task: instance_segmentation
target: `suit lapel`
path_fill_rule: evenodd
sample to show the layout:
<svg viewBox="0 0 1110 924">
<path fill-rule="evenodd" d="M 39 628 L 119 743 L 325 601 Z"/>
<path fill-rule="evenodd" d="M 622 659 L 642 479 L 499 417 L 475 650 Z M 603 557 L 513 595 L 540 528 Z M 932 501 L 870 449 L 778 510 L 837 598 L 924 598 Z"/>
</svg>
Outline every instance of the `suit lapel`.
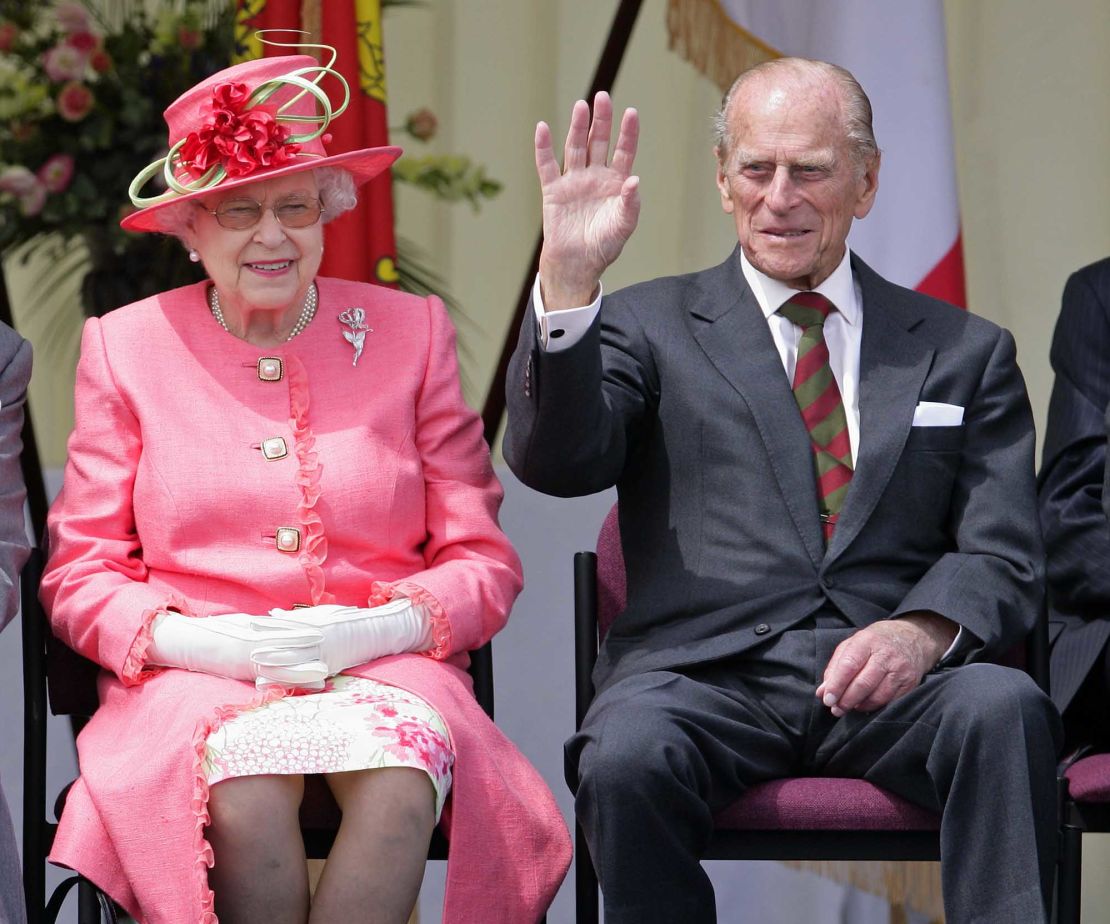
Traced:
<svg viewBox="0 0 1110 924">
<path fill-rule="evenodd" d="M 814 564 L 819 563 L 824 553 L 816 505 L 816 480 L 808 436 L 767 323 L 741 271 L 737 249 L 730 260 L 707 272 L 690 309 L 693 336 L 716 369 L 740 395 L 751 412 L 771 462 L 771 466 L 798 532 Z"/>
<path fill-rule="evenodd" d="M 853 255 L 853 266 L 861 285 L 864 312 L 859 374 L 860 442 L 855 472 L 827 556 L 830 560 L 842 552 L 859 533 L 874 509 L 901 457 L 924 381 L 933 360 L 934 350 L 911 332 L 920 320 L 899 290 L 878 276 L 860 260 Z"/>
</svg>

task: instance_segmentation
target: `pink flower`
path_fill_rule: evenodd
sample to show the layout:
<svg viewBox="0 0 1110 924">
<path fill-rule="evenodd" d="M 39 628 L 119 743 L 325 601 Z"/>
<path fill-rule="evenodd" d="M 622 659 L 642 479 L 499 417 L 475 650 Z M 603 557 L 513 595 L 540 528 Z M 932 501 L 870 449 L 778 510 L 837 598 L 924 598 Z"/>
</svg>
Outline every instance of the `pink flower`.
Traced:
<svg viewBox="0 0 1110 924">
<path fill-rule="evenodd" d="M 0 173 L 0 191 L 8 193 L 14 196 L 21 196 L 28 192 L 39 182 L 34 173 L 24 166 L 18 165 L 4 168 Z"/>
<path fill-rule="evenodd" d="M 56 100 L 59 113 L 64 120 L 71 122 L 78 122 L 85 118 L 92 109 L 94 100 L 92 92 L 83 84 L 77 81 L 70 81 L 61 88 Z"/>
<path fill-rule="evenodd" d="M 55 10 L 56 19 L 63 31 L 70 34 L 90 31 L 91 23 L 88 10 L 83 4 L 74 0 L 67 0 L 56 5 Z"/>
<path fill-rule="evenodd" d="M 36 185 L 24 195 L 19 197 L 20 213 L 26 217 L 32 217 L 39 214 L 43 209 L 47 195 L 45 187 L 40 183 L 36 183 Z"/>
<path fill-rule="evenodd" d="M 47 191 L 51 193 L 58 193 L 67 188 L 73 176 L 75 167 L 74 157 L 67 154 L 55 154 L 44 163 L 37 172 L 37 176 Z"/>
<path fill-rule="evenodd" d="M 407 116 L 405 127 L 407 132 L 416 139 L 423 141 L 428 141 L 435 135 L 438 125 L 438 121 L 434 113 L 426 107 L 411 113 Z"/>
<path fill-rule="evenodd" d="M 48 50 L 43 56 L 43 67 L 51 81 L 56 83 L 80 79 L 84 74 L 88 65 L 90 56 L 89 52 L 80 50 L 68 44 L 60 44 Z"/>
<path fill-rule="evenodd" d="M 12 166 L 0 171 L 0 192 L 8 193 L 18 201 L 21 214 L 28 218 L 37 215 L 42 209 L 46 199 L 47 191 L 37 176 L 24 166 Z"/>
<path fill-rule="evenodd" d="M 9 53 L 14 46 L 20 32 L 17 26 L 13 23 L 5 21 L 0 24 L 0 53 Z"/>
<path fill-rule="evenodd" d="M 101 40 L 99 36 L 89 31 L 81 31 L 69 35 L 65 40 L 65 44 L 82 52 L 87 53 L 91 53 L 97 49 L 101 45 Z"/>
<path fill-rule="evenodd" d="M 221 84 L 213 90 L 213 114 L 199 130 L 189 134 L 179 151 L 182 162 L 193 176 L 198 177 L 219 163 L 230 177 L 248 176 L 260 167 L 280 166 L 292 160 L 301 145 L 285 143 L 290 131 L 278 122 L 270 110 L 260 106 L 249 109 L 245 107 L 249 92 L 244 84 Z"/>
<path fill-rule="evenodd" d="M 94 71 L 98 73 L 105 73 L 113 67 L 114 63 L 110 56 L 103 48 L 99 48 L 93 52 L 90 60 L 90 64 Z"/>
</svg>

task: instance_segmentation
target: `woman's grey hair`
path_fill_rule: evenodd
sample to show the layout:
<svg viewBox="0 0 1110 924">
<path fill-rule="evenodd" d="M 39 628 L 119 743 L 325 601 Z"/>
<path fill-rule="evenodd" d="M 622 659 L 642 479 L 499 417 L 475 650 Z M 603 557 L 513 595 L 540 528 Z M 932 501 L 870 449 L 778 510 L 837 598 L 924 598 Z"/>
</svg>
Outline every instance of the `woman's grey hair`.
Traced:
<svg viewBox="0 0 1110 924">
<path fill-rule="evenodd" d="M 349 171 L 339 167 L 320 167 L 312 170 L 318 189 L 318 196 L 324 207 L 321 221 L 326 223 L 354 208 L 358 203 L 357 189 L 353 177 Z M 190 200 L 167 206 L 155 213 L 159 232 L 182 239 L 189 226 L 197 200 Z"/>
<path fill-rule="evenodd" d="M 738 76 L 725 95 L 713 122 L 718 159 L 722 164 L 727 161 L 733 142 L 729 120 L 729 112 L 732 101 L 739 88 L 758 76 L 786 71 L 801 78 L 830 77 L 839 85 L 845 116 L 845 135 L 856 156 L 857 164 L 862 168 L 880 153 L 873 131 L 873 114 L 869 98 L 854 76 L 845 68 L 826 62 L 800 58 L 779 58 L 757 65 Z"/>
</svg>

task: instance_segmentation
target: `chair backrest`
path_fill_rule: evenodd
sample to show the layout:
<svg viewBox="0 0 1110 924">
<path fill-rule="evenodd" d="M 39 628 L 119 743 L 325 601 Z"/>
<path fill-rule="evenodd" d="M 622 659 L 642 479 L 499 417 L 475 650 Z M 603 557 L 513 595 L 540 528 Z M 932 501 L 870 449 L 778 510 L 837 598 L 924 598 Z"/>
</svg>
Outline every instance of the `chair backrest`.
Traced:
<svg viewBox="0 0 1110 924">
<path fill-rule="evenodd" d="M 619 527 L 618 507 L 615 503 L 608 513 L 599 531 L 596 549 L 597 559 L 597 628 L 599 640 L 604 638 L 617 615 L 625 608 L 627 597 L 627 580 Z"/>
<path fill-rule="evenodd" d="M 599 531 L 596 549 L 597 561 L 597 632 L 599 640 L 604 638 L 616 616 L 625 608 L 627 597 L 627 579 L 619 528 L 618 508 L 615 503 L 608 513 Z M 1044 692 L 1049 692 L 1049 656 L 1047 609 L 1043 606 L 1033 630 L 1024 642 L 1020 643 L 1000 658 L 999 663 L 1028 671 Z"/>
</svg>

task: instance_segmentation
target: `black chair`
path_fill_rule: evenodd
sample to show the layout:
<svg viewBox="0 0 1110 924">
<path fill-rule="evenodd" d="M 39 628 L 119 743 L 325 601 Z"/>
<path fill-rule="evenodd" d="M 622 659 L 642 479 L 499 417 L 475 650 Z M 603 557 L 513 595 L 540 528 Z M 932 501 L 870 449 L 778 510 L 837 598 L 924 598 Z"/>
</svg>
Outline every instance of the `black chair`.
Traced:
<svg viewBox="0 0 1110 924">
<path fill-rule="evenodd" d="M 1061 768 L 1060 784 L 1061 804 L 1061 845 L 1058 884 L 1058 924 L 1080 924 L 1081 896 L 1082 838 L 1085 833 L 1110 833 L 1110 753 L 1097 753 L 1084 755 Z"/>
<path fill-rule="evenodd" d="M 110 899 L 85 878 L 75 874 L 60 884 L 46 901 L 46 862 L 58 823 L 48 820 L 46 784 L 46 728 L 48 704 L 54 715 L 70 715 L 76 734 L 97 708 L 96 680 L 99 668 L 61 643 L 51 633 L 37 593 L 45 560 L 42 551 L 34 549 L 22 575 L 22 604 L 24 684 L 24 732 L 25 736 L 23 826 L 24 880 L 29 924 L 54 922 L 70 890 L 77 888 L 78 924 L 97 924 L 102 920 L 115 923 L 118 912 Z M 307 858 L 325 860 L 333 844 L 342 814 L 322 778 L 308 776 L 300 816 Z M 492 649 L 489 643 L 470 653 L 470 668 L 476 699 L 492 720 L 494 714 Z M 429 860 L 447 860 L 448 842 L 437 826 L 429 848 Z M 68 786 L 58 795 L 53 816 L 60 819 Z"/>
<path fill-rule="evenodd" d="M 716 826 L 705 860 L 778 860 L 939 861 L 939 817 L 873 784 L 859 779 L 800 777 L 772 781 L 753 786 L 736 802 L 717 815 Z M 616 506 L 612 507 L 600 531 L 596 553 L 583 551 L 574 556 L 576 728 L 580 728 L 595 693 L 591 679 L 600 641 L 625 603 L 626 585 Z M 598 924 L 598 880 L 582 828 L 576 822 L 576 924 Z M 1043 613 L 1023 650 L 1010 660 L 1025 667 L 1043 690 L 1048 690 L 1048 621 Z"/>
</svg>

